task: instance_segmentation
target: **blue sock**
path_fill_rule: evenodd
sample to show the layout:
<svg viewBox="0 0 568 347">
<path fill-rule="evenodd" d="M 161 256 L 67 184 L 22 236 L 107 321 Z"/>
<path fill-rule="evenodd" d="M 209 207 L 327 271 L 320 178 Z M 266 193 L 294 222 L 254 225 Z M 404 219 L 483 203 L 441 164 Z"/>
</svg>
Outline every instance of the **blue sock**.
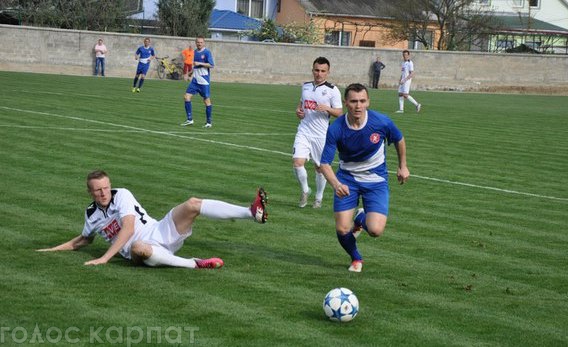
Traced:
<svg viewBox="0 0 568 347">
<path fill-rule="evenodd" d="M 206 123 L 211 124 L 212 120 L 212 105 L 208 105 L 207 107 L 206 105 Z"/>
<path fill-rule="evenodd" d="M 190 101 L 185 101 L 185 109 L 187 117 L 187 120 L 191 121 L 192 119 L 192 102 Z"/>
<path fill-rule="evenodd" d="M 139 88 L 141 88 L 144 82 L 144 78 L 141 78 L 139 81 L 138 89 Z"/>
<path fill-rule="evenodd" d="M 135 76 L 133 84 L 133 88 L 135 88 L 138 81 L 138 76 Z"/>
<path fill-rule="evenodd" d="M 361 225 L 365 231 L 368 231 L 368 228 L 366 222 L 366 213 L 363 213 L 361 214 L 355 218 L 355 222 Z"/>
<path fill-rule="evenodd" d="M 352 261 L 357 260 L 361 260 L 363 259 L 359 252 L 358 251 L 356 243 L 356 240 L 352 232 L 350 232 L 344 235 L 342 235 L 338 232 L 337 231 L 337 236 L 340 244 L 344 249 L 351 257 Z"/>
</svg>

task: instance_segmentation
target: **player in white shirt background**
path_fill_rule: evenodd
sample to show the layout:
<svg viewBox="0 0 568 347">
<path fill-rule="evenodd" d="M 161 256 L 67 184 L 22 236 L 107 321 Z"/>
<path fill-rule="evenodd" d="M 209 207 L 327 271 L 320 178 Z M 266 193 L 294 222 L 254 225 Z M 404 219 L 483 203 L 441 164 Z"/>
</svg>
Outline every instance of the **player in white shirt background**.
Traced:
<svg viewBox="0 0 568 347">
<path fill-rule="evenodd" d="M 317 208 L 321 207 L 326 181 L 320 170 L 320 163 L 321 155 L 325 142 L 326 133 L 329 125 L 330 116 L 336 117 L 343 113 L 341 95 L 338 87 L 326 82 L 330 71 L 330 61 L 324 57 L 319 57 L 314 60 L 312 67 L 313 81 L 304 83 L 302 87 L 302 94 L 300 102 L 296 109 L 296 114 L 300 121 L 294 143 L 293 154 L 293 168 L 301 189 L 301 195 L 298 207 L 304 208 L 307 204 L 308 198 L 311 193 L 308 182 L 308 174 L 304 163 L 309 159 L 313 160 L 316 174 L 316 192 L 313 207 Z"/>
<path fill-rule="evenodd" d="M 411 102 L 416 108 L 416 112 L 420 112 L 421 108 L 421 104 L 416 101 L 410 94 L 410 90 L 412 79 L 415 76 L 414 65 L 410 57 L 410 53 L 407 49 L 402 52 L 403 60 L 401 67 L 401 77 L 399 83 L 399 108 L 395 113 L 404 113 L 404 101 L 407 100 Z"/>
<path fill-rule="evenodd" d="M 98 265 L 107 263 L 117 253 L 139 265 L 143 263 L 149 266 L 166 266 L 192 268 L 221 268 L 224 262 L 219 258 L 200 259 L 196 258 L 184 258 L 173 255 L 181 248 L 185 239 L 191 235 L 193 222 L 200 215 L 216 219 L 251 219 L 264 224 L 267 218 L 266 204 L 267 200 L 266 192 L 261 188 L 257 191 L 256 197 L 250 208 L 239 206 L 216 200 L 191 198 L 170 210 L 162 220 L 158 221 L 148 215 L 129 190 L 122 188 L 112 189 L 109 176 L 102 170 L 90 172 L 87 178 L 88 190 L 94 201 L 85 210 L 85 223 L 81 235 L 55 247 L 37 250 L 41 251 L 61 251 L 76 250 L 90 244 L 97 233 L 112 245 L 101 257 L 85 262 L 85 265 Z"/>
</svg>

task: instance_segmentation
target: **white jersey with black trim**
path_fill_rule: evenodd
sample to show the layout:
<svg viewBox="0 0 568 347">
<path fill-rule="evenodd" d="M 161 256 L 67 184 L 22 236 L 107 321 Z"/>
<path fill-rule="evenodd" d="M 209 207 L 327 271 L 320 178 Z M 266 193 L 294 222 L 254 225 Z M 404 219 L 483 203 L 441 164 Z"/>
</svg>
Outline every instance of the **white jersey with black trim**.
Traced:
<svg viewBox="0 0 568 347">
<path fill-rule="evenodd" d="M 120 254 L 127 259 L 131 259 L 130 248 L 133 241 L 139 239 L 146 231 L 150 231 L 157 221 L 148 215 L 144 208 L 138 202 L 133 195 L 128 189 L 120 188 L 111 190 L 112 198 L 106 209 L 101 208 L 94 201 L 87 207 L 85 213 L 85 222 L 81 236 L 88 237 L 98 234 L 111 244 L 115 242 L 118 234 L 122 228 L 122 218 L 129 215 L 135 216 L 135 221 L 134 234 L 120 251 Z"/>
<path fill-rule="evenodd" d="M 329 124 L 330 116 L 327 112 L 316 111 L 317 105 L 326 105 L 335 108 L 342 108 L 341 94 L 338 87 L 328 82 L 325 82 L 319 85 L 315 85 L 314 82 L 305 82 L 302 87 L 302 96 L 301 101 L 304 112 L 304 117 L 301 121 L 298 127 L 298 132 L 313 137 L 325 138 Z"/>
<path fill-rule="evenodd" d="M 413 62 L 410 60 L 404 60 L 401 67 L 401 81 L 409 76 L 414 70 Z"/>
</svg>

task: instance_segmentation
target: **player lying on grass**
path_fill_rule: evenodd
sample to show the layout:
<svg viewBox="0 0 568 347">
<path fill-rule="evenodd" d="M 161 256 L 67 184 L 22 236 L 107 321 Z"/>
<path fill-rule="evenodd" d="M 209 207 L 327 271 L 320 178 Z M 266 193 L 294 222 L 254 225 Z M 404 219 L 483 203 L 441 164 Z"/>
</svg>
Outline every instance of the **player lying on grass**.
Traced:
<svg viewBox="0 0 568 347">
<path fill-rule="evenodd" d="M 221 258 L 202 259 L 177 257 L 174 253 L 180 249 L 185 239 L 191 235 L 193 222 L 200 215 L 216 219 L 252 219 L 260 223 L 265 223 L 267 219 L 266 205 L 267 201 L 267 194 L 262 188 L 258 189 L 256 197 L 250 208 L 239 206 L 216 200 L 191 198 L 170 210 L 162 220 L 158 221 L 149 216 L 145 210 L 137 201 L 130 191 L 124 188 L 112 189 L 110 179 L 106 172 L 99 170 L 88 173 L 87 180 L 88 191 L 94 200 L 87 208 L 85 214 L 85 223 L 81 235 L 55 247 L 43 249 L 37 251 L 59 251 L 76 250 L 90 244 L 97 233 L 112 244 L 106 253 L 99 258 L 88 261 L 84 265 L 94 265 L 105 264 L 117 253 L 139 265 L 184 267 L 189 268 L 218 268 L 224 266 Z"/>
<path fill-rule="evenodd" d="M 386 162 L 386 146 L 394 142 L 398 157 L 397 178 L 402 185 L 410 176 L 406 161 L 406 145 L 402 134 L 389 117 L 369 109 L 369 97 L 366 87 L 360 84 L 350 84 L 344 93 L 346 107 L 348 111 L 329 126 L 321 160 L 321 171 L 335 191 L 334 206 L 337 236 L 340 244 L 351 257 L 352 263 L 348 271 L 361 272 L 363 259 L 357 248 L 356 237 L 362 228 L 375 238 L 383 234 L 386 225 L 389 203 L 388 173 Z M 336 175 L 332 170 L 331 165 L 337 149 L 339 153 L 339 167 Z M 361 196 L 364 209 L 359 210 L 353 223 L 353 213 L 359 202 Z"/>
</svg>

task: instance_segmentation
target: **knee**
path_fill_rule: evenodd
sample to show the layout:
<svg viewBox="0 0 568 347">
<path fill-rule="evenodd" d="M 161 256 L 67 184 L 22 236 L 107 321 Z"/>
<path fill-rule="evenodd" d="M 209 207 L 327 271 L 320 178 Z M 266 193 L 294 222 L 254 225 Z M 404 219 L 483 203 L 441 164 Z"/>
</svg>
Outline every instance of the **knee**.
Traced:
<svg viewBox="0 0 568 347">
<path fill-rule="evenodd" d="M 336 223 L 336 232 L 339 234 L 344 235 L 349 233 L 352 229 L 352 224 L 348 223 Z"/>
<path fill-rule="evenodd" d="M 185 93 L 184 96 L 184 100 L 189 102 L 190 100 L 191 102 L 191 94 L 187 93 Z"/>
<path fill-rule="evenodd" d="M 369 230 L 367 231 L 370 236 L 375 238 L 378 237 L 382 236 L 384 232 L 384 227 L 377 227 L 373 228 L 369 228 Z"/>
<path fill-rule="evenodd" d="M 201 210 L 202 200 L 198 198 L 192 197 L 191 198 L 187 200 L 184 204 L 184 206 L 187 212 L 194 214 L 199 214 Z"/>
</svg>

